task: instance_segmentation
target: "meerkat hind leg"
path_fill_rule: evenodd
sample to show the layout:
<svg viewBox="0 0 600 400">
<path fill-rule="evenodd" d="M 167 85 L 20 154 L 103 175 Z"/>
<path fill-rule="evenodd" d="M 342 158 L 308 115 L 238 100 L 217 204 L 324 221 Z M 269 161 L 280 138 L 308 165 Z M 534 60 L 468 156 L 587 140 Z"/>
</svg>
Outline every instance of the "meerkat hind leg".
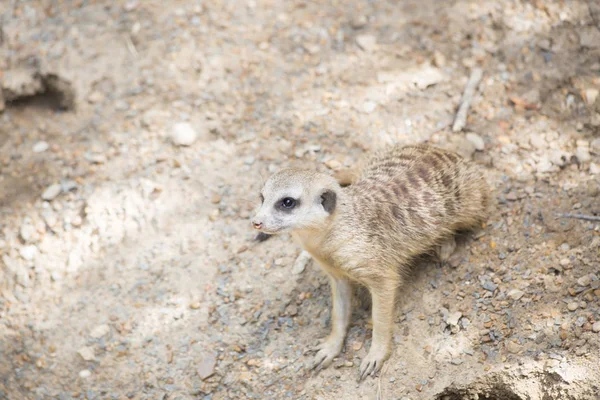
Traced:
<svg viewBox="0 0 600 400">
<path fill-rule="evenodd" d="M 342 349 L 352 313 L 352 288 L 350 282 L 343 278 L 339 278 L 331 277 L 332 304 L 331 321 L 332 329 L 330 335 L 316 347 L 317 352 L 311 369 L 319 370 L 328 367 L 332 362 L 334 358 L 338 356 Z"/>
<path fill-rule="evenodd" d="M 438 254 L 440 266 L 444 266 L 448 261 L 455 251 L 456 249 L 456 241 L 454 236 L 452 236 L 447 239 L 439 246 L 438 250 Z"/>
</svg>

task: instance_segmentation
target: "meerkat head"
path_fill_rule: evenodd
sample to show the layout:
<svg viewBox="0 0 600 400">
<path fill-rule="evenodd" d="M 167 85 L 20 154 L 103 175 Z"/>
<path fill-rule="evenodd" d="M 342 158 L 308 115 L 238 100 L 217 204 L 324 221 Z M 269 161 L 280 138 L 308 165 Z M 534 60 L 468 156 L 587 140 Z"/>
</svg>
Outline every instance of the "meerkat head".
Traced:
<svg viewBox="0 0 600 400">
<path fill-rule="evenodd" d="M 303 230 L 320 229 L 326 226 L 336 209 L 339 194 L 341 188 L 335 179 L 327 175 L 311 171 L 292 169 L 288 169 L 277 172 L 268 179 L 260 193 L 261 206 L 252 221 L 254 228 L 263 232 L 271 234 Z"/>
</svg>

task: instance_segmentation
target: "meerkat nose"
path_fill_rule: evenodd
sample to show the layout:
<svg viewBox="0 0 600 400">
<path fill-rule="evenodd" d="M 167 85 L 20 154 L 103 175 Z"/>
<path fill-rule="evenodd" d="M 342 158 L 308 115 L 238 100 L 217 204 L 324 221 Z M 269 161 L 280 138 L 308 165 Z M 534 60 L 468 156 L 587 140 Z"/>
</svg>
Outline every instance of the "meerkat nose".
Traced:
<svg viewBox="0 0 600 400">
<path fill-rule="evenodd" d="M 263 227 L 263 223 L 261 222 L 252 221 L 253 227 L 256 229 L 261 229 Z"/>
</svg>

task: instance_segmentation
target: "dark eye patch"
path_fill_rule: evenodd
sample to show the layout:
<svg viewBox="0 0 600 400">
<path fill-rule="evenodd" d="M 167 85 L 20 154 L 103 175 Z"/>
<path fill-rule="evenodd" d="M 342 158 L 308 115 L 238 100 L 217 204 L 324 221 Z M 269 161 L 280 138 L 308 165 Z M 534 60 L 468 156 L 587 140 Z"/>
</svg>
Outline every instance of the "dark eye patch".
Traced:
<svg viewBox="0 0 600 400">
<path fill-rule="evenodd" d="M 280 211 L 286 212 L 290 212 L 296 207 L 300 204 L 299 200 L 291 198 L 292 197 L 286 197 L 277 201 L 275 205 L 275 208 Z"/>
</svg>

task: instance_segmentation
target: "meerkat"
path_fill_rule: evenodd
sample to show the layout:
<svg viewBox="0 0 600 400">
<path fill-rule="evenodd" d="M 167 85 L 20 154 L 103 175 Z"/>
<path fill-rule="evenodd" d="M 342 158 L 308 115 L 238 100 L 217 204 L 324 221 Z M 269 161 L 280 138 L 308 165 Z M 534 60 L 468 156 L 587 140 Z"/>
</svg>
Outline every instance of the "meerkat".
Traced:
<svg viewBox="0 0 600 400">
<path fill-rule="evenodd" d="M 455 249 L 454 233 L 476 228 L 486 221 L 489 201 L 489 187 L 477 166 L 455 153 L 427 145 L 400 146 L 396 145 L 377 152 L 366 161 L 359 174 L 344 180 L 347 185 L 341 186 L 342 180 L 326 174 L 307 170 L 285 169 L 274 174 L 266 182 L 260 193 L 261 205 L 252 222 L 255 229 L 269 235 L 289 232 L 329 276 L 332 295 L 331 332 L 316 348 L 317 353 L 312 367 L 318 370 L 328 367 L 342 350 L 350 322 L 353 286 L 357 284 L 366 287 L 370 293 L 373 327 L 371 347 L 359 368 L 359 381 L 369 375 L 375 375 L 390 356 L 392 348 L 392 332 L 397 289 L 403 282 L 413 260 L 419 255 L 436 251 L 442 260 L 447 259 Z"/>
</svg>

